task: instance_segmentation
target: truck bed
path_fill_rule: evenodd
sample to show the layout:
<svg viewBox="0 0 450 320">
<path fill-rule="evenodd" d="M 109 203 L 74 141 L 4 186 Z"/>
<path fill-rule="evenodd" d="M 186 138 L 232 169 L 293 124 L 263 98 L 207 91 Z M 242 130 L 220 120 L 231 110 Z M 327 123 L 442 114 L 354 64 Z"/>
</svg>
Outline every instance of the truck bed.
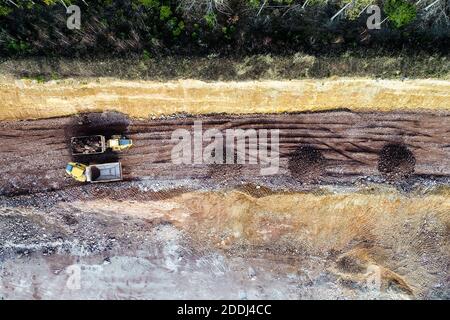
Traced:
<svg viewBox="0 0 450 320">
<path fill-rule="evenodd" d="M 86 170 L 87 181 L 94 183 L 99 182 L 103 182 L 118 181 L 122 180 L 122 171 L 121 164 L 118 162 L 114 163 L 109 163 L 94 165 L 89 166 Z"/>
<path fill-rule="evenodd" d="M 105 142 L 105 138 L 101 135 L 95 135 L 93 136 L 86 136 L 72 137 L 71 142 L 71 151 L 73 155 L 90 154 L 97 154 L 102 153 L 106 150 Z"/>
</svg>

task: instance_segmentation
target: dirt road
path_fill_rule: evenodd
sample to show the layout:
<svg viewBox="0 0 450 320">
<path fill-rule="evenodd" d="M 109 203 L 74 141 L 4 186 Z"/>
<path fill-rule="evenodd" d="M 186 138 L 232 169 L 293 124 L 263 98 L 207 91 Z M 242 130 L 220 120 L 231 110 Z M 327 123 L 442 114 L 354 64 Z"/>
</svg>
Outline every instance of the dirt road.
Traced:
<svg viewBox="0 0 450 320">
<path fill-rule="evenodd" d="M 353 184 L 363 180 L 383 181 L 385 177 L 380 170 L 380 157 L 386 145 L 394 143 L 394 153 L 389 156 L 396 159 L 385 159 L 384 169 L 397 170 L 403 180 L 407 182 L 412 179 L 440 179 L 446 181 L 450 176 L 450 113 L 355 113 L 344 111 L 330 112 L 244 116 L 220 115 L 165 118 L 150 120 L 132 120 L 119 113 L 93 113 L 73 117 L 46 119 L 33 121 L 0 122 L 0 194 L 10 195 L 62 189 L 79 184 L 65 175 L 64 168 L 67 162 L 73 160 L 88 163 L 97 163 L 120 160 L 123 165 L 125 180 L 166 179 L 170 180 L 191 179 L 201 179 L 215 183 L 223 183 L 229 181 L 263 182 L 271 181 L 279 185 L 295 186 L 305 184 Z M 171 152 L 174 144 L 171 140 L 171 134 L 176 129 L 184 128 L 191 132 L 195 120 L 202 120 L 203 129 L 216 128 L 223 132 L 227 129 L 280 129 L 280 171 L 274 176 L 260 176 L 260 165 L 176 165 L 171 163 Z M 124 133 L 135 140 L 135 146 L 127 152 L 119 154 L 108 152 L 102 156 L 72 158 L 68 146 L 71 135 L 102 134 L 107 136 Z M 296 150 L 300 149 L 300 158 Z M 309 156 L 302 157 L 302 152 Z"/>
</svg>

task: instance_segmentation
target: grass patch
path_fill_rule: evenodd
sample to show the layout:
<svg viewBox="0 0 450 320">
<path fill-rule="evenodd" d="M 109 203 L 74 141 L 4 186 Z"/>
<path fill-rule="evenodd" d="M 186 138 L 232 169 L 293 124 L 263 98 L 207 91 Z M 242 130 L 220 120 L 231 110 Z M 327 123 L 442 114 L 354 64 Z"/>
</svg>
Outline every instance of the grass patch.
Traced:
<svg viewBox="0 0 450 320">
<path fill-rule="evenodd" d="M 427 78 L 444 79 L 450 79 L 450 61 L 448 57 L 439 55 L 417 54 L 413 55 L 405 54 L 396 56 L 384 55 L 371 55 L 367 56 L 354 53 L 347 53 L 335 56 L 331 55 L 319 56 L 302 53 L 287 56 L 259 55 L 240 57 L 194 57 L 172 56 L 160 58 L 151 58 L 149 54 L 130 59 L 117 58 L 113 59 L 93 60 L 58 58 L 41 58 L 7 59 L 0 63 L 0 74 L 9 74 L 16 78 L 29 78 L 43 81 L 76 77 L 82 78 L 91 77 L 114 77 L 122 79 L 169 80 L 190 78 L 209 81 L 254 80 L 270 79 L 275 80 L 338 77 L 360 77 L 394 79 L 408 78 L 413 79 Z"/>
</svg>

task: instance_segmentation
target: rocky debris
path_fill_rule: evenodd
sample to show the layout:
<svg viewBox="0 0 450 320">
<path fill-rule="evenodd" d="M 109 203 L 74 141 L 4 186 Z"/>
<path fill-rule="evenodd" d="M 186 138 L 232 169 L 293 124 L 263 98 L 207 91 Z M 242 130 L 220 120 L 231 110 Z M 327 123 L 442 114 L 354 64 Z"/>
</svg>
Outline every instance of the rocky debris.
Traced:
<svg viewBox="0 0 450 320">
<path fill-rule="evenodd" d="M 74 137 L 71 141 L 71 146 L 72 154 L 86 154 L 99 153 L 103 151 L 103 148 L 101 136 L 96 135 L 98 136 L 94 136 Z"/>
<path fill-rule="evenodd" d="M 438 215 L 418 213 L 412 208 L 414 201 L 403 198 L 401 206 L 409 212 L 407 220 L 400 216 L 397 220 L 382 219 L 376 224 L 357 215 L 354 219 L 346 220 L 353 205 L 360 213 L 360 204 L 365 195 L 355 196 L 344 212 L 337 212 L 341 220 L 336 220 L 331 212 L 314 213 L 314 201 L 327 196 L 299 195 L 297 200 L 273 192 L 253 198 L 240 192 L 224 194 L 196 193 L 173 194 L 169 197 L 157 195 L 150 201 L 153 190 L 139 191 L 123 188 L 116 191 L 123 196 L 114 200 L 103 199 L 70 201 L 55 198 L 52 206 L 30 207 L 31 200 L 15 203 L 11 198 L 0 207 L 0 275 L 5 286 L 0 289 L 0 295 L 9 298 L 27 297 L 27 291 L 19 291 L 20 281 L 35 283 L 36 291 L 44 298 L 66 297 L 151 298 L 210 298 L 259 299 L 266 298 L 309 299 L 314 298 L 343 299 L 385 299 L 440 298 L 448 296 L 450 282 L 444 277 L 436 276 L 444 273 L 448 258 L 440 248 L 446 247 L 445 229 Z M 79 291 L 66 290 L 67 266 L 80 264 L 86 286 Z M 381 270 L 381 287 L 371 286 L 369 281 L 374 270 Z M 147 200 L 125 200 L 126 195 L 147 194 Z M 314 227 L 323 230 L 305 243 L 300 237 L 308 237 Z M 87 189 L 100 195 L 106 190 L 101 187 Z M 227 239 L 227 246 L 216 245 L 218 239 Z M 168 290 L 174 282 L 178 290 Z M 184 225 L 177 222 L 179 218 L 186 219 Z M 333 242 L 326 236 L 327 232 L 333 235 Z M 376 217 L 381 213 L 371 212 L 369 216 Z M 374 232 L 382 232 L 384 236 L 374 236 Z M 325 217 L 334 222 L 328 226 Z M 425 211 L 429 206 L 417 205 Z M 389 203 L 398 205 L 394 198 Z M 366 249 L 351 250 L 362 246 Z M 384 208 L 389 211 L 389 206 L 385 203 Z M 336 245 L 344 239 L 342 246 Z"/>
</svg>

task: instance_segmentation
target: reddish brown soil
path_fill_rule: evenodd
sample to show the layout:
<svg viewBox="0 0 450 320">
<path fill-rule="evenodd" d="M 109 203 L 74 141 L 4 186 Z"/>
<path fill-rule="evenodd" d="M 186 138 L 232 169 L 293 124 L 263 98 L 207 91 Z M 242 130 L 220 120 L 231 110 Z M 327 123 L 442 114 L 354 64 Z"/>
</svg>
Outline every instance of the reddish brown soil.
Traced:
<svg viewBox="0 0 450 320">
<path fill-rule="evenodd" d="M 94 113 L 81 116 L 30 121 L 0 122 L 0 194 L 5 195 L 65 189 L 79 184 L 65 175 L 64 168 L 67 162 L 99 163 L 117 161 L 122 161 L 125 180 L 159 179 L 164 180 L 197 179 L 211 180 L 217 184 L 225 180 L 240 183 L 271 180 L 276 178 L 278 184 L 353 184 L 368 178 L 378 181 L 389 181 L 390 176 L 404 182 L 414 178 L 435 179 L 447 179 L 450 175 L 450 113 L 356 113 L 345 111 L 330 112 L 242 116 L 220 115 L 189 117 L 174 117 L 149 120 L 132 120 L 119 113 Z M 176 129 L 182 128 L 192 131 L 193 120 L 203 120 L 203 129 L 216 128 L 222 131 L 235 128 L 248 129 L 280 129 L 280 170 L 276 176 L 261 177 L 258 165 L 176 165 L 171 163 L 171 151 L 174 144 L 171 140 L 171 134 Z M 126 134 L 135 141 L 134 147 L 123 153 L 106 152 L 100 155 L 71 156 L 69 145 L 71 136 L 101 134 L 107 136 L 114 134 Z M 385 147 L 392 144 L 398 146 L 400 152 L 389 152 Z"/>
</svg>

